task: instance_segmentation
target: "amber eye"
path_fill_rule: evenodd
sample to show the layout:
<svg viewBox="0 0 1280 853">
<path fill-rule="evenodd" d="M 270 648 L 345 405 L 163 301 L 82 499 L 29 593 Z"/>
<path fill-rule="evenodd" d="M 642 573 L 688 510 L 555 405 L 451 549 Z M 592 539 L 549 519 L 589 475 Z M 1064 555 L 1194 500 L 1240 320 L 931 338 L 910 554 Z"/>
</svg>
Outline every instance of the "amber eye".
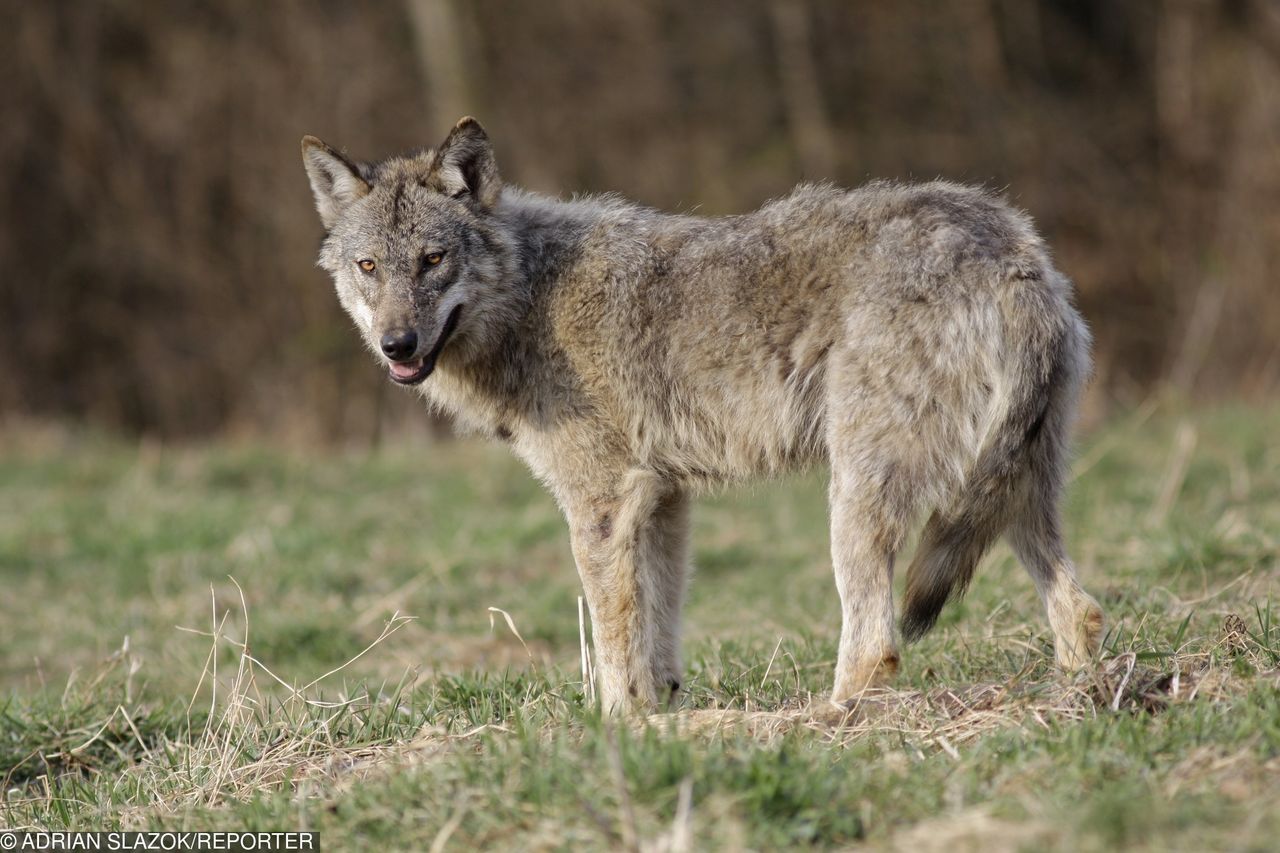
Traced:
<svg viewBox="0 0 1280 853">
<path fill-rule="evenodd" d="M 444 256 L 444 252 L 440 251 L 439 251 L 426 254 L 424 259 L 427 266 L 436 266 L 441 262 Z"/>
<path fill-rule="evenodd" d="M 371 259 L 362 259 L 357 262 L 361 270 L 366 273 L 371 273 L 375 271 L 376 267 L 376 263 Z"/>
</svg>

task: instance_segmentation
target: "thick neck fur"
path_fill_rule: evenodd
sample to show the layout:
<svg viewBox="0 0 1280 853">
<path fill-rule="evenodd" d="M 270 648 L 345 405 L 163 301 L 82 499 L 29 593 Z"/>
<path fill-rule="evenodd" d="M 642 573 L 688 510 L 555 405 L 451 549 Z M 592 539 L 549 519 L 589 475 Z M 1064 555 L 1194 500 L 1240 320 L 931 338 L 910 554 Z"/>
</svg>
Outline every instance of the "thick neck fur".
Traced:
<svg viewBox="0 0 1280 853">
<path fill-rule="evenodd" d="M 518 248 L 520 273 L 525 280 L 520 283 L 535 291 L 549 279 L 563 273 L 566 266 L 578 252 L 586 235 L 612 210 L 624 204 L 611 198 L 564 201 L 509 188 L 504 192 L 493 216 L 515 236 Z"/>
</svg>

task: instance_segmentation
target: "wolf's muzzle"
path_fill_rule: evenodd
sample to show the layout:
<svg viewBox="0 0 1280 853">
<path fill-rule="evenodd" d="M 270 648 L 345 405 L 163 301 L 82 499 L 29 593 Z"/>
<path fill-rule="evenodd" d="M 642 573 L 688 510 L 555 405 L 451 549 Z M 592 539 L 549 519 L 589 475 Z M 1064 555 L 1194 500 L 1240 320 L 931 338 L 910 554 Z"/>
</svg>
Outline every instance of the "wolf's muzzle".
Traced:
<svg viewBox="0 0 1280 853">
<path fill-rule="evenodd" d="M 463 306 L 459 305 L 453 308 L 431 350 L 424 356 L 418 359 L 393 361 L 389 366 L 390 378 L 401 385 L 415 385 L 425 380 L 433 371 L 438 357 L 456 328 Z M 417 343 L 417 334 L 412 332 L 415 348 Z M 383 337 L 383 349 L 386 354 L 386 336 Z"/>
</svg>

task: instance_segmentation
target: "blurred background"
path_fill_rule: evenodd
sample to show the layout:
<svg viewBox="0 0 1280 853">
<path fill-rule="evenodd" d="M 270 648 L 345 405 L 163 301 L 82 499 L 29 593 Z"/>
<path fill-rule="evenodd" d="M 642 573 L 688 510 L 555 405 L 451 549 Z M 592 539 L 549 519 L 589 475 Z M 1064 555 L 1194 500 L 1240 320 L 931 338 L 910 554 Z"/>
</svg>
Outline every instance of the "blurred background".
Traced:
<svg viewBox="0 0 1280 853">
<path fill-rule="evenodd" d="M 245 434 L 314 441 L 376 442 L 392 432 L 433 430 L 415 397 L 389 385 L 359 344 L 314 258 L 321 232 L 298 154 L 299 138 L 311 132 L 363 159 L 437 142 L 461 114 L 475 114 L 490 130 L 506 180 L 554 195 L 612 190 L 665 209 L 716 214 L 747 211 L 804 179 L 955 179 L 998 188 L 1035 217 L 1078 289 L 1081 307 L 1096 333 L 1098 368 L 1090 399 L 1094 413 L 1133 404 L 1162 389 L 1201 398 L 1274 396 L 1280 377 L 1280 3 L 1270 0 L 973 0 L 889 3 L 872 0 L 541 0 L 387 0 L 363 2 L 109 0 L 34 3 L 0 0 L 9 34 L 1 54 L 3 117 L 0 132 L 0 420 L 70 422 L 163 439 Z"/>
</svg>

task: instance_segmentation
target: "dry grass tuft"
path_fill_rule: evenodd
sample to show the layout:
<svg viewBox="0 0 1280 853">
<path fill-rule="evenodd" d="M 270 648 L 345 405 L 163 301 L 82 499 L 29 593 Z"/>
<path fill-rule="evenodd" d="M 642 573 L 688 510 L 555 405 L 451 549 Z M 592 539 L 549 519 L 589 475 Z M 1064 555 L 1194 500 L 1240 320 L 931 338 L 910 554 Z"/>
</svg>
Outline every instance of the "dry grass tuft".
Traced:
<svg viewBox="0 0 1280 853">
<path fill-rule="evenodd" d="M 119 812 L 124 827 L 145 826 L 159 815 L 175 815 L 197 807 L 212 808 L 295 784 L 301 795 L 314 785 L 341 786 L 364 777 L 390 763 L 414 763 L 447 751 L 457 738 L 440 731 L 425 731 L 412 739 L 351 745 L 347 734 L 338 734 L 336 725 L 352 708 L 376 701 L 367 694 L 331 702 L 312 697 L 311 691 L 376 648 L 412 620 L 395 613 L 372 643 L 353 658 L 301 686 L 288 684 L 250 652 L 249 609 L 240 585 L 232 579 L 240 598 L 243 634 L 239 639 L 228 635 L 229 610 L 219 615 L 216 595 L 210 632 L 180 629 L 209 637 L 212 643 L 188 708 L 187 738 L 165 739 L 160 748 L 147 750 L 143 759 L 124 773 L 125 780 L 151 795 Z M 219 651 L 228 645 L 236 652 L 236 666 L 229 678 L 218 674 Z M 203 725 L 193 725 L 190 718 L 198 697 L 207 686 L 210 706 Z M 264 690 L 258 682 L 264 675 L 268 683 L 284 690 Z"/>
<path fill-rule="evenodd" d="M 814 695 L 774 711 L 743 711 L 732 709 L 696 709 L 649 716 L 643 721 L 660 729 L 688 735 L 709 735 L 724 731 L 745 733 L 766 743 L 801 728 L 819 733 L 835 745 L 847 746 L 868 735 L 896 732 L 915 742 L 930 742 L 954 758 L 960 758 L 956 748 L 997 730 L 1037 726 L 1042 728 L 1110 713 L 1157 714 L 1176 702 L 1223 701 L 1255 681 L 1236 678 L 1209 653 L 1181 656 L 1172 669 L 1141 664 L 1136 653 L 1129 652 L 1102 660 L 1095 668 L 1071 676 L 1061 675 L 1050 681 L 1031 679 L 1024 674 L 1005 682 L 937 687 L 929 690 L 872 688 L 850 704 L 840 705 Z M 1272 673 L 1280 684 L 1280 670 Z"/>
</svg>

